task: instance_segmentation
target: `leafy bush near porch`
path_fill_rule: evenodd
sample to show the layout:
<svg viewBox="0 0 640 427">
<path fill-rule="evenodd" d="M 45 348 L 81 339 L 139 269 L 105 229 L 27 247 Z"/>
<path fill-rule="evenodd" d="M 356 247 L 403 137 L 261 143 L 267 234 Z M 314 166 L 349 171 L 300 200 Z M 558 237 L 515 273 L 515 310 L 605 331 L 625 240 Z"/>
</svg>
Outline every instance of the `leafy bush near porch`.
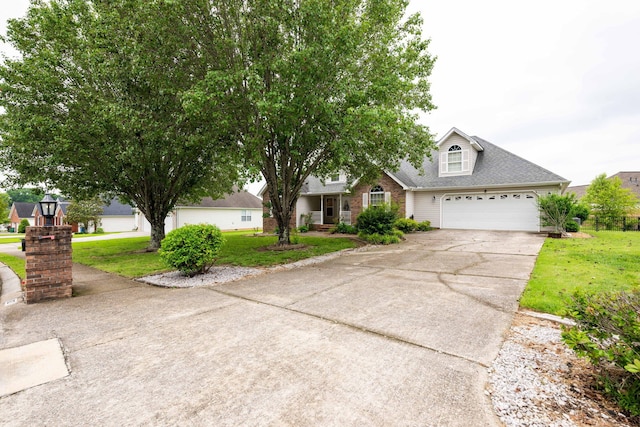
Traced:
<svg viewBox="0 0 640 427">
<path fill-rule="evenodd" d="M 418 222 L 412 219 L 408 218 L 399 218 L 394 222 L 394 227 L 404 233 L 411 233 L 417 230 L 418 226 Z"/>
<path fill-rule="evenodd" d="M 403 238 L 403 234 L 400 230 L 396 230 L 391 234 L 387 234 L 383 235 L 376 233 L 370 234 L 366 234 L 362 232 L 358 233 L 358 236 L 369 243 L 374 244 L 380 244 L 384 245 L 393 244 L 399 243 Z"/>
<path fill-rule="evenodd" d="M 224 241 L 221 231 L 216 226 L 207 224 L 201 224 L 197 225 L 186 225 L 169 232 L 163 241 L 158 252 L 162 261 L 171 267 L 175 268 L 187 275 L 192 276 L 197 274 L 206 273 L 214 263 L 218 256 Z"/>
<path fill-rule="evenodd" d="M 361 212 L 358 216 L 356 225 L 358 232 L 367 235 L 379 234 L 380 235 L 392 235 L 394 224 L 397 218 L 398 212 L 398 206 L 383 205 L 381 206 L 371 206 Z"/>
<path fill-rule="evenodd" d="M 629 292 L 611 292 L 596 294 L 589 294 L 581 292 L 574 293 L 569 308 L 570 315 L 576 322 L 576 326 L 564 328 L 562 336 L 566 344 L 575 351 L 578 356 L 587 358 L 598 370 L 603 391 L 611 396 L 619 403 L 620 407 L 634 416 L 640 416 L 640 288 Z"/>
<path fill-rule="evenodd" d="M 426 220 L 421 222 L 419 222 L 417 227 L 417 231 L 427 231 L 431 230 L 431 226 L 430 221 Z"/>
<path fill-rule="evenodd" d="M 344 222 L 340 222 L 331 228 L 330 232 L 333 234 L 337 233 L 342 234 L 357 234 L 358 231 L 356 227 L 345 223 Z"/>
</svg>

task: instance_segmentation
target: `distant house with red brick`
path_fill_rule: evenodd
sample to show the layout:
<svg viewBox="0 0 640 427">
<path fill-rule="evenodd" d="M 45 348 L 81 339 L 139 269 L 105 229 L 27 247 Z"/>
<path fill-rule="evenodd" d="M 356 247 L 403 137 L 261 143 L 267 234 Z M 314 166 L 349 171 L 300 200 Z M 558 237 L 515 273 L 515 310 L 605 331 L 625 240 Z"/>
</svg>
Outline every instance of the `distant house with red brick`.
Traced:
<svg viewBox="0 0 640 427">
<path fill-rule="evenodd" d="M 27 219 L 29 221 L 29 225 L 32 226 L 35 224 L 34 210 L 36 203 L 22 202 L 14 202 L 11 207 L 9 215 L 10 223 L 10 228 L 17 232 L 19 224 L 23 219 Z"/>
</svg>

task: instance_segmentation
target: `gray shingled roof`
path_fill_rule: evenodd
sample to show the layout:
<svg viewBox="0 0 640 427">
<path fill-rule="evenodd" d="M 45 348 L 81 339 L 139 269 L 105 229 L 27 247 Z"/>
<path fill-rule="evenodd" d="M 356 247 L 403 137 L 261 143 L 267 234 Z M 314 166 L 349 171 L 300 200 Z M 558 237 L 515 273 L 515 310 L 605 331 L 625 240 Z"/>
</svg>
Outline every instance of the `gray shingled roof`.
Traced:
<svg viewBox="0 0 640 427">
<path fill-rule="evenodd" d="M 123 204 L 116 198 L 112 199 L 108 205 L 103 205 L 103 210 L 101 216 L 128 216 L 133 215 L 133 210 L 132 206 L 127 204 Z"/>
<path fill-rule="evenodd" d="M 330 182 L 328 181 L 323 184 L 319 178 L 312 176 L 310 176 L 305 182 L 301 190 L 301 194 L 337 194 L 344 193 L 346 188 L 346 182 Z"/>
<path fill-rule="evenodd" d="M 32 218 L 34 210 L 36 203 L 22 202 L 14 202 L 13 205 L 17 213 L 19 218 Z"/>
<path fill-rule="evenodd" d="M 215 208 L 231 208 L 254 209 L 258 209 L 262 208 L 262 200 L 254 195 L 244 190 L 230 194 L 222 199 L 213 199 L 210 197 L 203 198 L 200 203 L 184 204 L 180 206 L 193 207 L 201 207 L 206 208 L 210 207 Z"/>
<path fill-rule="evenodd" d="M 470 188 L 513 185 L 534 185 L 544 183 L 560 184 L 570 182 L 564 178 L 476 136 L 471 137 L 482 146 L 484 150 L 479 152 L 472 175 L 438 177 L 438 155 L 434 154 L 434 160 L 425 159 L 423 164 L 424 174 L 422 174 L 407 162 L 403 162 L 399 170 L 392 174 L 408 187 L 423 189 L 450 188 Z"/>
<path fill-rule="evenodd" d="M 513 185 L 518 186 L 524 186 L 544 184 L 569 184 L 568 180 L 512 153 L 476 136 L 470 137 L 482 146 L 483 150 L 479 152 L 472 175 L 440 177 L 438 173 L 438 152 L 433 152 L 433 161 L 426 157 L 422 165 L 424 174 L 405 161 L 401 163 L 398 171 L 391 174 L 408 188 L 421 189 L 478 188 Z M 322 182 L 319 178 L 309 177 L 302 189 L 301 194 L 336 194 L 345 192 L 346 183 L 340 183 Z"/>
</svg>

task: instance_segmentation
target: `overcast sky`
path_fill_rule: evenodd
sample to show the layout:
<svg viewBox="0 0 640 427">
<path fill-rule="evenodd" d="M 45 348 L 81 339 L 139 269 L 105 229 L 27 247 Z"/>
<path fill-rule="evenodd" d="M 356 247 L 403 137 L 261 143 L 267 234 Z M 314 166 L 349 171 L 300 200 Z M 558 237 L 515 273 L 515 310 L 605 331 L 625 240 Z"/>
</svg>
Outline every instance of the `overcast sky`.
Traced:
<svg viewBox="0 0 640 427">
<path fill-rule="evenodd" d="M 420 11 L 424 19 L 424 35 L 431 39 L 430 51 L 437 59 L 431 79 L 433 100 L 438 108 L 421 119 L 438 138 L 454 126 L 469 135 L 476 135 L 571 180 L 573 185 L 587 184 L 598 174 L 640 170 L 640 0 L 539 0 L 532 2 L 505 0 L 411 0 L 410 11 Z M 3 0 L 0 12 L 0 30 L 4 35 L 7 18 L 23 16 L 29 0 Z"/>
</svg>

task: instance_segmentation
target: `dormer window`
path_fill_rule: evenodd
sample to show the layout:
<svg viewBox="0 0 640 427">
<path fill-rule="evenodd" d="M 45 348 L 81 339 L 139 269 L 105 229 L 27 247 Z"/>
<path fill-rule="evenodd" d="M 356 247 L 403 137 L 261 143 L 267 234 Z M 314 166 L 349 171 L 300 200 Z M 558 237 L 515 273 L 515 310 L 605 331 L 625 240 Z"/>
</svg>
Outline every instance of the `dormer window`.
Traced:
<svg viewBox="0 0 640 427">
<path fill-rule="evenodd" d="M 456 175 L 461 174 L 468 174 L 470 165 L 469 156 L 469 149 L 463 149 L 459 144 L 453 144 L 445 151 L 440 153 L 441 161 L 440 173 Z"/>
<path fill-rule="evenodd" d="M 463 170 L 462 165 L 462 148 L 458 145 L 453 145 L 448 149 L 447 158 L 447 172 L 460 172 Z"/>
<path fill-rule="evenodd" d="M 340 180 L 340 174 L 335 174 L 330 177 L 330 182 L 339 182 Z"/>
</svg>

